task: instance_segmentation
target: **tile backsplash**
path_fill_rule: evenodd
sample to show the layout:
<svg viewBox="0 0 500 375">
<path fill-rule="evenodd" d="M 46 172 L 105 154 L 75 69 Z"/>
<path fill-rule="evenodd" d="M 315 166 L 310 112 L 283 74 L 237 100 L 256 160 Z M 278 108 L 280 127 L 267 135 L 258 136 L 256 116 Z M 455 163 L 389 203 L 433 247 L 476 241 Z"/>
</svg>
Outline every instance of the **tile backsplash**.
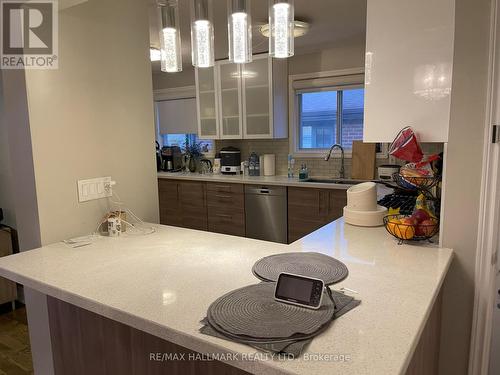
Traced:
<svg viewBox="0 0 500 375">
<path fill-rule="evenodd" d="M 221 148 L 231 146 L 236 147 L 241 150 L 241 156 L 242 160 L 247 160 L 251 152 L 255 152 L 259 155 L 266 154 L 276 154 L 276 175 L 287 175 L 287 159 L 289 152 L 289 143 L 288 139 L 274 139 L 272 140 L 217 140 L 215 143 L 216 152 L 220 151 Z M 297 175 L 301 165 L 305 163 L 309 170 L 310 176 L 335 177 L 339 177 L 340 161 L 340 154 L 336 150 L 329 161 L 324 161 L 323 158 L 309 158 L 295 157 L 294 175 Z M 443 148 L 443 144 L 433 143 L 421 144 L 425 154 L 433 154 L 442 152 Z M 351 172 L 351 158 L 345 157 L 345 167 L 346 177 L 349 177 Z M 376 166 L 395 162 L 390 158 L 376 159 Z"/>
</svg>

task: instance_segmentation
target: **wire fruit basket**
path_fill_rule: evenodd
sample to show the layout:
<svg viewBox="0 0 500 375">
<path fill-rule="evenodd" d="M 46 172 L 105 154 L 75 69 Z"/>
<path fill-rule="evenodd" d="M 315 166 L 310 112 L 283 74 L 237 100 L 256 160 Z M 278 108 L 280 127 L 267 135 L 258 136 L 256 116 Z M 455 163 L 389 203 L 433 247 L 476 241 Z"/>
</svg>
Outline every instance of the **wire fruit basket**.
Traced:
<svg viewBox="0 0 500 375">
<path fill-rule="evenodd" d="M 405 219 L 411 220 L 410 216 L 401 215 L 397 214 L 398 215 L 388 215 L 383 218 L 384 225 L 387 231 L 398 240 L 400 245 L 405 241 L 418 241 L 427 240 L 431 242 L 431 238 L 437 234 L 439 230 L 439 220 L 433 217 L 429 218 L 424 221 L 419 223 L 415 221 L 412 223 L 401 221 Z"/>
<path fill-rule="evenodd" d="M 440 180 L 439 176 L 432 177 L 418 176 L 404 176 L 399 173 L 394 173 L 393 176 L 394 181 L 396 182 L 398 186 L 408 190 L 429 190 L 438 184 Z"/>
</svg>

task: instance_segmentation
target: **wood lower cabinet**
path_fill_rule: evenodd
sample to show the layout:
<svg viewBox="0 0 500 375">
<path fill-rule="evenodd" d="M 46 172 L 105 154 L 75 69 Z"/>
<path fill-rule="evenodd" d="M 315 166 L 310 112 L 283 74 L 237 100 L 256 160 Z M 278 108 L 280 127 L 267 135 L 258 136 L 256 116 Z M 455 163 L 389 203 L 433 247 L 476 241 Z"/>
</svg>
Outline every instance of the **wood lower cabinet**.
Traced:
<svg viewBox="0 0 500 375">
<path fill-rule="evenodd" d="M 158 179 L 159 205 L 160 223 L 165 225 L 182 226 L 182 222 L 181 209 L 179 197 L 179 182 L 175 180 Z"/>
<path fill-rule="evenodd" d="M 208 230 L 214 232 L 245 237 L 245 216 L 244 193 L 244 185 L 240 184 L 214 183 L 207 183 L 208 221 Z"/>
<path fill-rule="evenodd" d="M 245 237 L 245 207 L 244 184 L 206 182 L 159 179 L 160 224 L 164 224 Z M 290 243 L 299 239 L 328 223 L 339 218 L 343 215 L 343 208 L 346 204 L 346 189 L 325 189 L 293 187 L 288 187 L 288 242 Z"/>
<path fill-rule="evenodd" d="M 160 224 L 178 226 L 193 229 L 204 230 L 208 230 L 207 210 L 205 184 L 203 183 L 188 181 L 182 181 L 163 179 L 158 179 L 159 189 Z"/>
<path fill-rule="evenodd" d="M 204 183 L 189 181 L 179 182 L 179 197 L 181 208 L 181 213 L 182 227 L 201 230 L 208 230 L 207 210 L 206 191 Z"/>
<path fill-rule="evenodd" d="M 347 200 L 346 191 L 342 189 L 324 189 L 304 188 L 288 187 L 288 242 L 290 243 L 299 239 L 326 224 L 343 216 L 343 208 L 346 204 Z"/>
</svg>

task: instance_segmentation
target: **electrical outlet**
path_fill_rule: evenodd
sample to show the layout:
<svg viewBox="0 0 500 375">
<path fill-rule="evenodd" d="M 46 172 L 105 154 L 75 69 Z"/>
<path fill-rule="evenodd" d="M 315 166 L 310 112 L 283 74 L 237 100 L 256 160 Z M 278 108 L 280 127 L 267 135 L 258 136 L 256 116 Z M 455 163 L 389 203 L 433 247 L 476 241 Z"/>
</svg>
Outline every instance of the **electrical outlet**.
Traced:
<svg viewBox="0 0 500 375">
<path fill-rule="evenodd" d="M 102 177 L 98 178 L 83 180 L 78 180 L 78 196 L 79 202 L 84 202 L 86 201 L 104 198 L 112 196 L 112 182 L 111 177 Z"/>
</svg>

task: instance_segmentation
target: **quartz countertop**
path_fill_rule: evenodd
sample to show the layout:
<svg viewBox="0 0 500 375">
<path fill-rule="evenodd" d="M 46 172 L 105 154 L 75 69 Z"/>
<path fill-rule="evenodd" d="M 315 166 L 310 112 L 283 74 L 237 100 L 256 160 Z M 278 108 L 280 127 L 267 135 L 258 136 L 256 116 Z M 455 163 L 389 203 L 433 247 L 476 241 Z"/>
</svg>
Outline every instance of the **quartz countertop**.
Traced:
<svg viewBox="0 0 500 375">
<path fill-rule="evenodd" d="M 399 244 L 382 228 L 365 228 L 350 226 L 340 219 L 289 245 L 155 224 L 156 233 L 146 235 L 127 234 L 116 238 L 98 237 L 88 246 L 71 248 L 61 242 L 0 259 L 0 275 L 46 294 L 120 322 L 198 352 L 233 354 L 224 361 L 252 373 L 267 374 L 402 374 L 408 365 L 452 259 L 452 250 L 429 245 Z M 248 346 L 201 334 L 198 330 L 210 304 L 220 296 L 236 288 L 259 282 L 251 272 L 252 265 L 259 259 L 267 255 L 295 251 L 315 251 L 332 256 L 344 262 L 349 268 L 349 277 L 332 288 L 345 287 L 358 292 L 354 296 L 362 301 L 361 305 L 333 322 L 329 328 L 313 340 L 302 357 L 291 360 L 272 360 Z"/>
</svg>

